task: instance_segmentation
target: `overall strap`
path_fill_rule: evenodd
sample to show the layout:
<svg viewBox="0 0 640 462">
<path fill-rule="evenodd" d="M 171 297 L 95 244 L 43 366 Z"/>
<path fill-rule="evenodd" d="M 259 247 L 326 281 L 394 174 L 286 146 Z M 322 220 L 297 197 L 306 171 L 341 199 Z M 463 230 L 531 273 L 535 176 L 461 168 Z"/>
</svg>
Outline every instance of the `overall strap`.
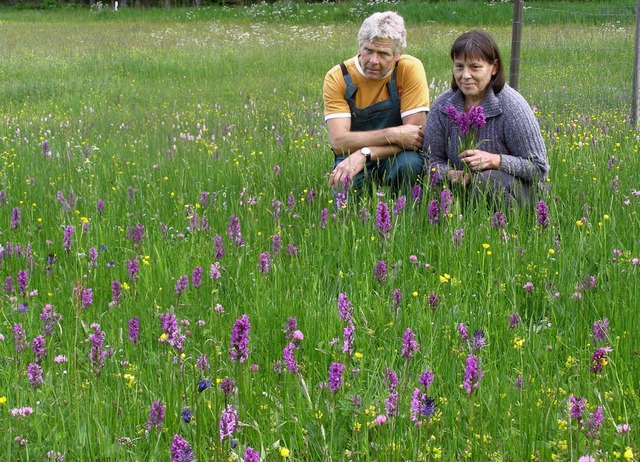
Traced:
<svg viewBox="0 0 640 462">
<path fill-rule="evenodd" d="M 398 91 L 397 86 L 396 78 L 397 72 L 397 65 L 393 71 L 392 77 L 390 81 L 387 85 L 388 94 L 394 109 L 397 109 L 398 113 L 400 110 L 400 100 Z"/>
<path fill-rule="evenodd" d="M 351 101 L 354 100 L 354 96 L 357 90 L 357 88 L 354 84 L 347 70 L 346 66 L 343 61 L 340 65 L 345 82 L 346 84 L 345 97 L 351 108 Z"/>
<path fill-rule="evenodd" d="M 347 71 L 344 62 L 341 66 L 346 86 L 345 97 L 351 112 L 351 131 L 366 131 L 402 125 L 401 112 L 401 104 L 396 81 L 397 69 L 394 68 L 390 81 L 386 85 L 388 98 L 363 108 L 356 107 L 355 96 L 357 88 Z"/>
</svg>

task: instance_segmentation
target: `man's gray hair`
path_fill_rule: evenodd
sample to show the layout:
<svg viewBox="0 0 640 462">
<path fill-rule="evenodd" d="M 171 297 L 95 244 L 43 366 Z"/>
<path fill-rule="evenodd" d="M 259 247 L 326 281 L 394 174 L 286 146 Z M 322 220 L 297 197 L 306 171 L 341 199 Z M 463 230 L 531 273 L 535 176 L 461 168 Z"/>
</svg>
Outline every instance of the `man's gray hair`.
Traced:
<svg viewBox="0 0 640 462">
<path fill-rule="evenodd" d="M 358 35 L 359 47 L 365 42 L 369 42 L 378 39 L 386 40 L 390 39 L 394 41 L 393 51 L 395 56 L 401 55 L 407 45 L 406 42 L 406 30 L 403 17 L 392 11 L 386 12 L 377 12 L 365 19 L 359 31 Z"/>
</svg>

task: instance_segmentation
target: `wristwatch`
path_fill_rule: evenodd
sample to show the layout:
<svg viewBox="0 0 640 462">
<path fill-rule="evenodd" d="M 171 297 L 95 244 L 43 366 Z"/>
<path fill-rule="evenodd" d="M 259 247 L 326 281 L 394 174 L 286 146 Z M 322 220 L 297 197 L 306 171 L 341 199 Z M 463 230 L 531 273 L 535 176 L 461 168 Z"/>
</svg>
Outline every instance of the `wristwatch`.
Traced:
<svg viewBox="0 0 640 462">
<path fill-rule="evenodd" d="M 364 155 L 367 162 L 371 161 L 371 149 L 368 147 L 365 147 L 361 148 L 361 153 Z"/>
</svg>

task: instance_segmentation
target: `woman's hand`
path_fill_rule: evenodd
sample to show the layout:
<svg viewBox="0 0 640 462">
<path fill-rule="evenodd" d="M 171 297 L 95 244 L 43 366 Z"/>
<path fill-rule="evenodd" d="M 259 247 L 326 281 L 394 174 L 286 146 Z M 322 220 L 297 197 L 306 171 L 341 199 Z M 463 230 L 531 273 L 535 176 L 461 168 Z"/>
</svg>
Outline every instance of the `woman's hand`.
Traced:
<svg viewBox="0 0 640 462">
<path fill-rule="evenodd" d="M 497 170 L 500 166 L 500 155 L 475 149 L 473 150 L 467 150 L 460 153 L 459 156 L 462 162 L 468 166 L 469 170 L 477 172 L 488 170 Z"/>
<path fill-rule="evenodd" d="M 471 176 L 469 173 L 462 170 L 450 170 L 446 173 L 448 173 L 449 180 L 452 185 L 456 186 L 467 187 L 471 180 Z"/>
</svg>

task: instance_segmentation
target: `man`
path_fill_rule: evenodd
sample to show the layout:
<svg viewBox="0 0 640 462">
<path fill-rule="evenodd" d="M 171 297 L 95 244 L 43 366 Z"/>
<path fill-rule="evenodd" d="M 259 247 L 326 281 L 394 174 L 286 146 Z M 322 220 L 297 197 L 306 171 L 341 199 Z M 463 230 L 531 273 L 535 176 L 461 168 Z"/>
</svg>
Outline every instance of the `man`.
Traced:
<svg viewBox="0 0 640 462">
<path fill-rule="evenodd" d="M 333 67 L 325 76 L 323 91 L 325 120 L 327 124 L 330 143 L 335 155 L 334 166 L 329 178 L 329 185 L 336 192 L 361 192 L 365 178 L 384 186 L 388 186 L 396 193 L 408 194 L 422 171 L 422 157 L 419 151 L 422 147 L 424 128 L 429 107 L 429 94 L 425 71 L 421 61 L 412 56 L 401 54 L 406 47 L 406 31 L 403 18 L 394 12 L 378 12 L 365 19 L 358 34 L 359 52 L 357 56 Z"/>
</svg>

